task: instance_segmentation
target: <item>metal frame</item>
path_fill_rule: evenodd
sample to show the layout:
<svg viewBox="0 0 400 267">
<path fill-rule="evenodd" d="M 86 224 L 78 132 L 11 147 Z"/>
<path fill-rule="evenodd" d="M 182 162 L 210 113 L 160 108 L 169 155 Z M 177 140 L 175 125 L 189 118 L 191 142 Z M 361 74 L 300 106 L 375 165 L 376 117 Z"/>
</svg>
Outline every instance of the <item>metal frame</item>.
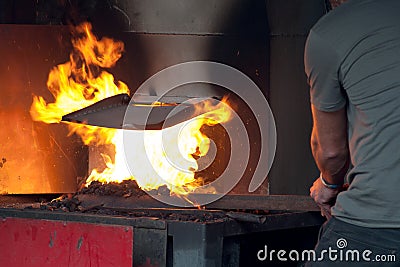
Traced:
<svg viewBox="0 0 400 267">
<path fill-rule="evenodd" d="M 70 222 L 81 222 L 97 224 L 107 224 L 132 226 L 134 234 L 133 257 L 135 266 L 139 266 L 149 262 L 156 263 L 160 266 L 194 266 L 198 267 L 221 266 L 234 266 L 240 257 L 240 244 L 225 238 L 278 230 L 318 226 L 322 224 L 323 218 L 316 212 L 290 212 L 266 215 L 264 222 L 243 222 L 227 217 L 223 220 L 218 220 L 206 222 L 163 220 L 151 217 L 128 218 L 130 217 L 103 215 L 94 215 L 82 213 L 51 212 L 33 209 L 32 210 L 0 209 L 0 216 L 5 220 L 9 218 L 29 218 L 33 220 L 52 220 Z M 221 215 L 222 211 L 186 210 L 188 212 L 210 213 L 215 212 Z M 184 212 L 185 210 L 171 210 L 165 209 L 166 212 Z"/>
</svg>

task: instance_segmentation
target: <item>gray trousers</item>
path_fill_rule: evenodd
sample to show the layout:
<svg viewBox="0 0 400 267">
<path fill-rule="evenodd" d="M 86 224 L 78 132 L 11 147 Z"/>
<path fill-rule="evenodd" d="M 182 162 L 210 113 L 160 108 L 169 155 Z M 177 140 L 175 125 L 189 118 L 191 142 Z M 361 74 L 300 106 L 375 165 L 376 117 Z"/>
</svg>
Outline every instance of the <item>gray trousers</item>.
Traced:
<svg viewBox="0 0 400 267">
<path fill-rule="evenodd" d="M 304 266 L 308 267 L 351 266 L 370 266 L 389 267 L 400 266 L 400 228 L 394 229 L 367 228 L 354 225 L 347 223 L 333 217 L 321 227 L 319 239 L 315 249 L 315 255 L 309 255 L 308 261 Z"/>
</svg>

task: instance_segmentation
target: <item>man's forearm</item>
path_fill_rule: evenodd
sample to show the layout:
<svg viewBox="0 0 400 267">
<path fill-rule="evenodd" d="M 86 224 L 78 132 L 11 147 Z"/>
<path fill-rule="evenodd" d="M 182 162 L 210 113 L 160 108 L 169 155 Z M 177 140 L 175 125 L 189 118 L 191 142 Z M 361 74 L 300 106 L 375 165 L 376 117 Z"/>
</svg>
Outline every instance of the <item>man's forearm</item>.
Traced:
<svg viewBox="0 0 400 267">
<path fill-rule="evenodd" d="M 346 175 L 349 165 L 349 154 L 347 138 L 347 121 L 345 108 L 334 112 L 325 112 L 317 110 L 313 105 L 312 107 L 314 124 L 311 139 L 311 146 L 313 155 L 317 165 L 325 181 L 330 184 L 343 184 L 345 173 Z"/>
<path fill-rule="evenodd" d="M 348 170 L 349 164 L 349 155 L 347 147 L 340 148 L 334 151 L 327 151 L 323 150 L 317 140 L 312 140 L 312 150 L 315 161 L 320 171 L 323 178 L 327 183 L 332 184 L 344 184 L 344 178 Z"/>
</svg>

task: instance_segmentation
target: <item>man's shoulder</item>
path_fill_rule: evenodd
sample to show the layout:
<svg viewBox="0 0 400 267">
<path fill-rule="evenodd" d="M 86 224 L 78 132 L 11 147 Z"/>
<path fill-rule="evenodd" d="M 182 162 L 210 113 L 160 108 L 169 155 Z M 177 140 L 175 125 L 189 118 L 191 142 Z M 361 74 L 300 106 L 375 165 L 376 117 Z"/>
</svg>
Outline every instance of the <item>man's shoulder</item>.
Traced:
<svg viewBox="0 0 400 267">
<path fill-rule="evenodd" d="M 335 31 L 342 31 L 346 29 L 344 25 L 348 23 L 347 21 L 351 20 L 350 14 L 352 7 L 347 5 L 343 4 L 343 6 L 338 7 L 321 17 L 317 22 L 312 28 L 311 30 L 319 35 L 328 37 L 335 33 Z"/>
</svg>

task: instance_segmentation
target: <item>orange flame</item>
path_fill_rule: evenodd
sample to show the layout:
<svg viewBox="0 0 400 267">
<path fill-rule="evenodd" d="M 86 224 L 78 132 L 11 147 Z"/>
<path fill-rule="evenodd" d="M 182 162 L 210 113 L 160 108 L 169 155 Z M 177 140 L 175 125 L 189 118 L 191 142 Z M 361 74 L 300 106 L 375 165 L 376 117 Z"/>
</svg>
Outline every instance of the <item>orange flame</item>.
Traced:
<svg viewBox="0 0 400 267">
<path fill-rule="evenodd" d="M 121 57 L 124 46 L 122 42 L 116 42 L 108 38 L 103 38 L 99 40 L 92 35 L 90 24 L 86 23 L 76 28 L 76 32 L 82 36 L 71 41 L 75 50 L 70 53 L 70 61 L 59 65 L 52 69 L 48 78 L 47 86 L 55 99 L 55 103 L 47 103 L 42 96 L 34 96 L 32 107 L 30 112 L 33 120 L 49 123 L 57 123 L 61 121 L 62 115 L 72 112 L 95 103 L 105 98 L 122 93 L 129 93 L 129 89 L 126 84 L 119 81 L 117 85 L 114 82 L 114 76 L 101 68 L 108 68 L 114 66 L 118 59 Z"/>
<path fill-rule="evenodd" d="M 230 120 L 230 112 L 225 100 L 215 107 L 210 102 L 202 103 L 195 107 L 206 113 L 188 121 L 163 130 L 150 130 L 142 131 L 136 134 L 143 135 L 137 140 L 144 140 L 147 155 L 154 169 L 161 178 L 157 177 L 147 170 L 138 168 L 133 177 L 126 165 L 123 150 L 123 130 L 111 129 L 79 124 L 69 123 L 70 134 L 75 133 L 80 136 L 85 144 L 112 144 L 115 148 L 115 155 L 101 154 L 107 167 L 101 172 L 94 168 L 86 181 L 87 186 L 91 181 L 110 182 L 120 182 L 127 179 L 134 179 L 142 189 L 147 190 L 155 189 L 166 184 L 172 193 L 186 194 L 195 190 L 198 186 L 202 185 L 202 181 L 195 179 L 195 173 L 198 167 L 195 157 L 207 155 L 210 143 L 209 138 L 201 133 L 200 128 L 205 124 L 210 126 Z M 47 85 L 55 100 L 50 104 L 41 96 L 34 96 L 30 112 L 33 120 L 48 123 L 59 123 L 63 115 L 81 109 L 110 96 L 123 93 L 129 93 L 129 88 L 119 80 L 116 84 L 113 76 L 103 69 L 113 67 L 121 56 L 124 49 L 124 43 L 107 38 L 98 39 L 91 33 L 91 24 L 85 23 L 75 29 L 77 34 L 72 41 L 74 49 L 70 55 L 70 60 L 53 68 L 49 74 Z M 175 145 L 178 141 L 179 154 L 166 155 L 169 145 Z M 178 169 L 170 164 L 168 156 L 182 163 Z M 140 163 L 144 159 L 144 155 L 138 152 L 134 160 Z M 167 150 L 160 149 L 163 145 Z M 177 140 L 172 137 L 178 136 Z"/>
<path fill-rule="evenodd" d="M 156 187 L 166 184 L 171 191 L 183 195 L 192 192 L 197 191 L 198 187 L 203 185 L 203 179 L 195 176 L 198 166 L 196 158 L 205 156 L 209 150 L 210 144 L 210 139 L 201 132 L 201 126 L 206 125 L 211 126 L 228 121 L 231 115 L 229 107 L 224 100 L 216 106 L 207 101 L 195 107 L 203 111 L 212 110 L 196 117 L 161 131 L 144 131 L 144 139 L 145 153 L 158 176 L 137 175 L 136 179 L 139 185 L 146 190 L 150 190 Z M 209 191 L 206 193 L 215 193 Z M 178 149 L 174 148 L 178 145 Z"/>
</svg>

